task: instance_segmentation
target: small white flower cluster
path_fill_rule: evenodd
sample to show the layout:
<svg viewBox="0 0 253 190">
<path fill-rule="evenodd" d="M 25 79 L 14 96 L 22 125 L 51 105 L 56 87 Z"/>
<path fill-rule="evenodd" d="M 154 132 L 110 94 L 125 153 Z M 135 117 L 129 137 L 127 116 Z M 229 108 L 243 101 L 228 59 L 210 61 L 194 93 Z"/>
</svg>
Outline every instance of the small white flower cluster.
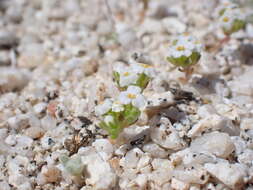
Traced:
<svg viewBox="0 0 253 190">
<path fill-rule="evenodd" d="M 141 93 L 141 88 L 136 86 L 129 86 L 126 91 L 121 92 L 118 98 L 118 101 L 121 103 L 125 105 L 130 103 L 134 106 L 142 110 L 145 108 L 146 104 L 146 100 L 142 94 Z"/>
<path fill-rule="evenodd" d="M 130 85 L 137 85 L 136 83 L 140 78 L 141 74 L 145 74 L 147 78 L 148 77 L 151 78 L 155 75 L 154 69 L 153 67 L 147 64 L 137 63 L 133 63 L 129 66 L 131 67 L 121 65 L 117 65 L 113 70 L 117 73 L 119 77 L 117 82 L 118 82 L 119 87 L 126 87 Z"/>
<path fill-rule="evenodd" d="M 192 36 L 191 36 L 187 33 L 186 33 L 182 35 L 175 40 L 172 45 L 169 52 L 169 56 L 174 58 L 178 58 L 182 56 L 190 57 L 193 52 L 197 52 L 200 53 L 202 47 L 201 43 Z"/>
<path fill-rule="evenodd" d="M 128 126 L 136 122 L 139 117 L 141 113 L 145 108 L 147 103 L 145 97 L 141 94 L 143 90 L 146 86 L 149 81 L 154 75 L 154 69 L 149 65 L 138 63 L 133 63 L 128 67 L 120 65 L 114 68 L 114 77 L 118 85 L 120 92 L 119 96 L 115 100 L 111 99 L 107 99 L 101 104 L 95 107 L 95 114 L 100 117 L 102 117 L 102 121 L 100 123 L 101 128 L 106 129 L 112 138 L 116 138 L 123 129 L 123 128 Z"/>
<path fill-rule="evenodd" d="M 247 16 L 245 12 L 235 4 L 230 2 L 224 2 L 221 7 L 219 12 L 220 16 L 219 21 L 220 25 L 223 29 L 226 34 L 230 34 L 244 28 L 246 23 L 246 16 Z"/>
<path fill-rule="evenodd" d="M 141 93 L 141 88 L 136 86 L 129 86 L 126 91 L 122 91 L 116 101 L 114 101 L 111 99 L 107 99 L 102 103 L 95 107 L 95 114 L 98 116 L 102 116 L 104 115 L 110 111 L 115 112 L 120 112 L 124 111 L 124 105 L 131 104 L 141 110 L 142 110 L 145 108 L 146 104 L 146 100 L 142 94 Z"/>
<path fill-rule="evenodd" d="M 188 67 L 188 66 L 196 64 L 199 60 L 201 55 L 202 44 L 195 38 L 187 33 L 184 33 L 175 40 L 173 42 L 169 49 L 169 52 L 167 58 L 168 61 L 177 66 L 184 67 Z"/>
</svg>

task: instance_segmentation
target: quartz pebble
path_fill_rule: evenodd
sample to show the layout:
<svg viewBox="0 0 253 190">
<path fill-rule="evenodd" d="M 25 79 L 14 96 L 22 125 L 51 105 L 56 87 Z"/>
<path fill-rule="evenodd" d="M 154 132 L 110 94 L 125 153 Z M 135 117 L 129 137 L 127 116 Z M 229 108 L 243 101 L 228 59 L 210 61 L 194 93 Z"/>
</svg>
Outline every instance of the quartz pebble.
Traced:
<svg viewBox="0 0 253 190">
<path fill-rule="evenodd" d="M 61 173 L 60 173 L 59 169 L 55 168 L 57 167 L 51 166 L 47 166 L 49 167 L 43 167 L 41 172 L 43 176 L 46 183 L 50 183 L 57 182 L 59 181 L 61 177 Z"/>
<path fill-rule="evenodd" d="M 0 33 L 0 47 L 9 47 L 7 48 L 11 47 L 16 46 L 18 42 L 18 40 L 15 34 L 12 32 L 4 30 L 1 30 Z"/>
<path fill-rule="evenodd" d="M 19 90 L 23 88 L 27 85 L 29 79 L 29 75 L 30 73 L 26 70 L 15 69 L 13 68 L 3 67 L 5 68 L 1 68 L 0 73 L 1 77 L 2 76 L 0 80 L 0 87 L 2 91 L 8 91 Z"/>
<path fill-rule="evenodd" d="M 178 34 L 182 33 L 186 31 L 186 25 L 179 20 L 175 18 L 171 17 L 167 17 L 169 18 L 164 18 L 162 21 L 162 22 L 164 26 L 168 32 L 169 33 L 174 34 Z"/>
<path fill-rule="evenodd" d="M 211 132 L 211 133 L 204 134 L 204 135 L 200 137 L 195 139 L 191 144 L 191 146 L 190 148 L 195 151 L 201 151 L 205 152 L 206 151 L 219 157 L 225 158 L 229 156 L 235 149 L 235 147 L 232 141 L 228 135 L 224 133 L 215 132 Z"/>
<path fill-rule="evenodd" d="M 218 23 L 219 12 L 228 4 L 222 0 L 197 0 L 185 1 L 161 0 L 157 1 L 139 0 L 124 1 L 110 0 L 32 0 L 0 0 L 0 190 L 146 190 L 203 190 L 250 190 L 253 177 L 253 85 L 252 80 L 253 68 L 252 43 L 253 29 L 250 15 L 245 28 L 227 37 Z M 128 67 L 136 63 L 141 64 L 141 68 L 131 71 L 149 73 L 150 66 L 155 74 L 141 93 L 146 98 L 146 105 L 136 122 L 122 130 L 117 139 L 111 139 L 105 129 L 99 127 L 100 118 L 94 112 L 96 106 L 108 98 L 116 100 L 123 89 L 118 89 L 112 72 L 115 65 L 120 64 Z M 174 67 L 166 58 L 170 53 L 170 45 L 178 39 L 178 35 L 189 35 L 198 39 L 203 46 L 200 61 L 189 69 Z M 252 14 L 251 6 L 242 0 L 238 1 L 246 15 Z M 179 51 L 185 51 L 192 45 L 185 41 Z M 125 72 L 126 77 L 132 74 Z"/>
<path fill-rule="evenodd" d="M 243 167 L 238 164 L 230 164 L 226 162 L 222 163 L 221 161 L 220 163 L 214 164 L 205 164 L 205 167 L 208 172 L 213 176 L 217 178 L 225 184 L 231 188 L 240 188 L 244 183 L 243 179 L 245 176 L 247 171 L 246 168 Z"/>
</svg>

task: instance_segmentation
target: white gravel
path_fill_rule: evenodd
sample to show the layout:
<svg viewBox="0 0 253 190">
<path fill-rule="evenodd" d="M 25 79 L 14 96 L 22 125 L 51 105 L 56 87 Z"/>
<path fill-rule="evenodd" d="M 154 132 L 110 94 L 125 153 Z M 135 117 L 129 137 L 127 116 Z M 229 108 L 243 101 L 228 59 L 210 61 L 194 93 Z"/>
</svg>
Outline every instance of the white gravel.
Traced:
<svg viewBox="0 0 253 190">
<path fill-rule="evenodd" d="M 0 190 L 169 190 L 253 190 L 253 85 L 252 81 L 253 67 L 253 23 L 248 23 L 245 31 L 240 31 L 232 35 L 229 41 L 221 43 L 225 36 L 217 25 L 216 10 L 221 1 L 195 0 L 188 1 L 156 0 L 149 0 L 148 7 L 144 10 L 144 0 L 131 0 L 127 1 L 107 0 L 110 9 L 103 0 L 0 0 Z M 94 107 L 108 97 L 114 98 L 118 96 L 119 92 L 112 78 L 112 68 L 117 64 L 129 64 L 139 62 L 152 65 L 155 69 L 155 76 L 143 93 L 147 100 L 147 106 L 137 122 L 124 130 L 116 140 L 110 140 L 106 132 L 97 126 L 99 119 L 95 116 Z M 185 74 L 166 61 L 170 42 L 179 34 L 186 31 L 199 38 L 205 47 L 199 64 L 195 65 L 193 74 L 188 82 L 184 80 Z M 253 11 L 247 0 L 240 0 L 247 14 Z"/>
</svg>

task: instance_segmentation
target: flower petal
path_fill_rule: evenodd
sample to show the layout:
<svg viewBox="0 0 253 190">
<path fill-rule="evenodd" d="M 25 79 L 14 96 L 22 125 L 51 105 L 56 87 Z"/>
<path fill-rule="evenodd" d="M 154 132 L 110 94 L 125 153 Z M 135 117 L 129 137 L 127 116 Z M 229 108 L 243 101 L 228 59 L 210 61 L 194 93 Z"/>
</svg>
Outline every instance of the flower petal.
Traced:
<svg viewBox="0 0 253 190">
<path fill-rule="evenodd" d="M 134 106 L 142 110 L 145 108 L 146 104 L 146 100 L 144 96 L 140 94 L 138 95 L 137 95 L 136 99 L 133 99 L 132 102 L 133 106 Z"/>
<path fill-rule="evenodd" d="M 124 108 L 122 104 L 119 103 L 121 102 L 117 103 L 119 102 L 114 102 L 112 105 L 112 111 L 115 112 L 120 112 L 124 110 Z"/>
<path fill-rule="evenodd" d="M 97 116 L 102 115 L 106 113 L 110 110 L 112 105 L 112 101 L 110 99 L 106 99 L 103 103 L 95 107 L 95 113 Z"/>
<path fill-rule="evenodd" d="M 127 89 L 127 93 L 135 94 L 139 94 L 141 92 L 141 88 L 137 86 L 129 86 Z"/>
<path fill-rule="evenodd" d="M 123 104 L 129 104 L 131 101 L 132 100 L 127 97 L 128 92 L 127 91 L 123 91 L 125 92 L 122 92 L 119 94 L 118 101 Z"/>
<path fill-rule="evenodd" d="M 124 76 L 121 75 L 120 77 L 120 81 L 119 82 L 121 87 L 123 87 L 127 86 L 136 82 L 138 78 L 138 75 L 135 73 L 131 73 L 127 76 L 122 75 Z"/>
</svg>

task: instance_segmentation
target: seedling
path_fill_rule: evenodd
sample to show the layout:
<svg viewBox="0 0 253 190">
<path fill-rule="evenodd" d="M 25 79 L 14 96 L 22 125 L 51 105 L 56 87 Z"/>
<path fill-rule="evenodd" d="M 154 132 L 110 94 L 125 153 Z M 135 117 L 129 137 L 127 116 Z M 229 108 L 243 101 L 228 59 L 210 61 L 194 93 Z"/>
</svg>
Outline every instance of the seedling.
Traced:
<svg viewBox="0 0 253 190">
<path fill-rule="evenodd" d="M 132 85 L 140 87 L 142 90 L 145 89 L 151 79 L 154 75 L 154 70 L 151 66 L 147 64 L 137 63 L 132 63 L 130 66 L 130 67 L 119 65 L 114 68 L 113 75 L 114 79 L 117 84 L 118 88 L 121 90 L 126 90 L 129 85 Z"/>
<path fill-rule="evenodd" d="M 227 43 L 230 39 L 231 34 L 232 34 L 242 29 L 245 29 L 247 20 L 247 16 L 241 8 L 236 4 L 229 1 L 224 1 L 218 9 L 219 23 L 219 24 L 223 31 L 226 36 L 220 43 L 218 47 L 220 47 L 218 49 L 225 43 Z"/>
<path fill-rule="evenodd" d="M 202 46 L 200 42 L 193 37 L 191 36 L 187 33 L 185 33 L 173 41 L 171 46 L 169 50 L 169 54 L 166 59 L 171 63 L 177 67 L 179 67 L 182 72 L 183 70 L 186 74 L 186 80 L 189 80 L 189 76 L 191 75 L 192 71 L 192 66 L 196 64 L 199 60 L 201 57 L 201 50 Z"/>
<path fill-rule="evenodd" d="M 240 30 L 245 28 L 246 24 L 246 14 L 239 8 L 235 6 L 227 8 L 226 8 L 221 12 L 220 17 L 220 24 L 222 28 L 224 33 L 228 36 Z"/>
<path fill-rule="evenodd" d="M 118 100 L 114 101 L 110 99 L 106 99 L 105 102 L 99 105 L 95 108 L 95 114 L 103 118 L 99 125 L 101 128 L 106 130 L 109 134 L 111 138 L 112 139 L 116 139 L 120 133 L 124 128 L 129 126 L 136 122 L 141 114 L 141 110 L 143 110 L 146 104 L 146 101 L 144 97 L 141 93 L 141 88 L 136 86 L 129 86 L 126 91 L 121 92 L 118 98 Z"/>
</svg>

